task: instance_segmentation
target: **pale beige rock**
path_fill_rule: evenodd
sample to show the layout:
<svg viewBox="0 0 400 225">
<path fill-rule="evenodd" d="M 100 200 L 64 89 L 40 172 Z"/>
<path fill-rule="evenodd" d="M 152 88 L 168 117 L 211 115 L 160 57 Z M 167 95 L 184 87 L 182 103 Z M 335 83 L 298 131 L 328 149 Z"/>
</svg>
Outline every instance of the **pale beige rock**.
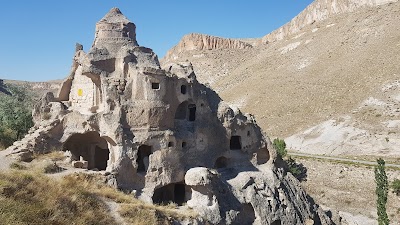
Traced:
<svg viewBox="0 0 400 225">
<path fill-rule="evenodd" d="M 72 165 L 74 168 L 78 168 L 87 169 L 88 167 L 88 162 L 86 161 L 72 161 Z"/>
<path fill-rule="evenodd" d="M 226 49 L 244 49 L 253 48 L 252 44 L 237 39 L 223 38 L 204 34 L 193 33 L 186 35 L 181 39 L 179 43 L 167 52 L 165 58 L 167 60 L 175 60 L 178 54 L 182 52 L 194 50 L 200 51 L 203 50 Z"/>
<path fill-rule="evenodd" d="M 15 159 L 19 161 L 23 161 L 26 162 L 32 160 L 33 156 L 33 153 L 29 151 L 24 151 L 22 152 L 16 153 L 14 156 Z"/>
</svg>

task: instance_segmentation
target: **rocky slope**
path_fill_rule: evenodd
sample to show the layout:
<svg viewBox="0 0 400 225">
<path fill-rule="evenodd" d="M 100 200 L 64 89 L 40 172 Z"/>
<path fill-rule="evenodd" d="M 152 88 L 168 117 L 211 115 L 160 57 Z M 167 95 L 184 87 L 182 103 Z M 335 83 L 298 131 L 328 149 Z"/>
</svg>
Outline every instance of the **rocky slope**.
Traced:
<svg viewBox="0 0 400 225">
<path fill-rule="evenodd" d="M 399 0 L 316 0 L 311 4 L 303 11 L 289 22 L 280 28 L 267 35 L 262 38 L 262 43 L 267 43 L 283 39 L 291 35 L 298 33 L 305 27 L 314 23 L 318 23 L 335 15 L 346 13 L 353 12 L 363 7 L 373 7 L 392 2 L 396 2 Z"/>
<path fill-rule="evenodd" d="M 400 58 L 400 2 L 395 2 L 374 7 L 362 7 L 350 13 L 333 14 L 323 20 L 304 26 L 299 33 L 293 34 L 289 33 L 280 40 L 246 49 L 193 50 L 179 53 L 174 61 L 190 61 L 193 65 L 200 81 L 207 83 L 225 99 L 255 115 L 258 122 L 267 133 L 274 137 L 286 137 L 301 133 L 309 128 L 329 120 L 352 115 L 358 119 L 355 125 L 373 135 L 376 133 L 378 142 L 386 141 L 386 135 L 378 135 L 387 132 L 389 128 L 376 131 L 373 125 L 390 123 L 398 117 L 396 111 L 398 107 L 397 91 L 384 96 L 381 88 L 399 79 L 400 68 L 399 64 Z M 390 98 L 383 107 L 387 112 L 378 113 L 363 112 L 353 115 L 353 111 L 363 105 L 370 97 L 381 99 Z M 353 137 L 354 144 L 369 140 L 368 135 Z M 400 134 L 391 132 L 388 138 L 396 143 Z M 364 154 L 363 150 L 347 148 L 348 153 Z M 375 154 L 387 154 L 385 148 L 368 152 Z M 347 136 L 340 136 L 339 141 L 344 142 Z M 172 60 L 165 60 L 163 65 L 167 66 Z M 400 154 L 395 150 L 391 156 Z M 322 1 L 315 1 L 314 5 Z M 324 150 L 321 154 L 329 152 Z"/>
<path fill-rule="evenodd" d="M 204 50 L 227 49 L 245 49 L 252 48 L 251 41 L 247 41 L 235 39 L 224 38 L 202 34 L 194 33 L 190 33 L 192 34 L 185 35 L 177 45 L 167 52 L 165 59 L 170 60 L 176 59 L 177 55 L 182 52 L 195 50 L 198 51 Z"/>
</svg>

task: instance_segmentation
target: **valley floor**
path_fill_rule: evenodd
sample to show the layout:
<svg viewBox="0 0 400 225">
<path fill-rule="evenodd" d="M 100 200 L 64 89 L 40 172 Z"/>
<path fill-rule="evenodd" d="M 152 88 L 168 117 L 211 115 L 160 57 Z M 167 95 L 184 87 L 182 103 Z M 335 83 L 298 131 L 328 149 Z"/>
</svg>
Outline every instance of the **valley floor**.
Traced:
<svg viewBox="0 0 400 225">
<path fill-rule="evenodd" d="M 374 166 L 371 166 L 355 162 L 337 161 L 333 161 L 326 159 L 320 159 L 308 157 L 296 157 L 296 161 L 303 164 L 307 169 L 307 181 L 302 182 L 303 186 L 308 194 L 313 197 L 318 204 L 337 212 L 343 217 L 348 218 L 356 224 L 370 225 L 377 224 L 375 184 L 374 170 Z M 400 198 L 390 191 L 388 198 L 387 210 L 392 225 L 396 225 L 400 224 Z M 400 170 L 395 168 L 386 168 L 389 182 L 400 178 Z"/>
</svg>

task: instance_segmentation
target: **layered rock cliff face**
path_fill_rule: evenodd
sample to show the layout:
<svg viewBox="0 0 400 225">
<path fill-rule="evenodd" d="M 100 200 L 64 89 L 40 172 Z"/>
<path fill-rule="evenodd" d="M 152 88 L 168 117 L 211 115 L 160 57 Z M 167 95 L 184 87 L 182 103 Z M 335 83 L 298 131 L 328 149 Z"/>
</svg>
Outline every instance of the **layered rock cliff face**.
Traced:
<svg viewBox="0 0 400 225">
<path fill-rule="evenodd" d="M 265 44 L 266 43 L 272 42 L 283 39 L 288 36 L 298 33 L 301 29 L 308 25 L 318 22 L 322 21 L 334 15 L 343 13 L 352 12 L 362 7 L 372 7 L 392 2 L 396 2 L 399 0 L 316 0 L 298 15 L 289 22 L 283 26 L 276 30 L 268 34 L 262 38 L 261 42 Z"/>
<path fill-rule="evenodd" d="M 202 50 L 225 49 L 245 49 L 254 47 L 249 43 L 243 41 L 235 39 L 223 38 L 204 34 L 192 33 L 191 34 L 185 35 L 178 44 L 168 51 L 165 57 L 166 60 L 171 59 L 176 59 L 178 54 L 185 51 L 197 50 L 198 51 Z"/>
</svg>

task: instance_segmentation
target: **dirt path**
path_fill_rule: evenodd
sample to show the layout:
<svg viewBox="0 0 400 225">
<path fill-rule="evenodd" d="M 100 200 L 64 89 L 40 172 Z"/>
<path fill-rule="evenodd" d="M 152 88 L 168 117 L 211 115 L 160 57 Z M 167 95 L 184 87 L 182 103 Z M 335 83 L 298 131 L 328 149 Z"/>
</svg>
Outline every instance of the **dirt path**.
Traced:
<svg viewBox="0 0 400 225">
<path fill-rule="evenodd" d="M 349 159 L 331 156 L 323 156 L 319 155 L 309 154 L 294 152 L 288 152 L 288 155 L 295 156 L 296 156 L 319 159 L 324 159 L 333 161 L 337 161 L 350 162 L 358 164 L 370 165 L 374 166 L 378 164 L 377 163 L 376 161 L 356 160 L 357 159 Z M 392 167 L 399 168 L 400 170 L 400 165 L 398 164 L 386 163 L 385 165 L 388 167 Z"/>
<path fill-rule="evenodd" d="M 127 224 L 123 218 L 118 211 L 120 206 L 115 202 L 109 199 L 103 198 L 102 199 L 103 201 L 107 206 L 111 215 L 115 220 L 118 223 L 116 224 L 125 225 Z"/>
</svg>

